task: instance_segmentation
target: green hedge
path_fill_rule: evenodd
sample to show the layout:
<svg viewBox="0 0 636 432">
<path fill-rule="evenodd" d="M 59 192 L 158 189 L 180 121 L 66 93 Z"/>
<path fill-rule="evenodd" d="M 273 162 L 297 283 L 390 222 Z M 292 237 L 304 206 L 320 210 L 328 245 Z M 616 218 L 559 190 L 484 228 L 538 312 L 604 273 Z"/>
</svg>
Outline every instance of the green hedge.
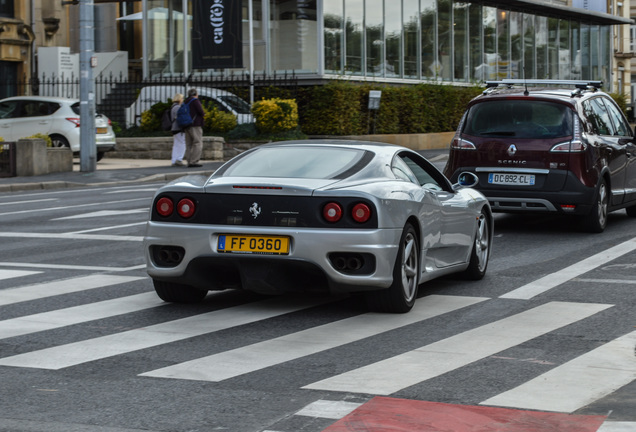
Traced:
<svg viewBox="0 0 636 432">
<path fill-rule="evenodd" d="M 369 85 L 361 85 L 345 82 L 335 82 L 322 86 L 308 87 L 299 89 L 297 100 L 299 107 L 301 131 L 310 135 L 355 135 L 371 133 L 391 134 L 426 133 L 453 131 L 457 126 L 468 102 L 484 90 L 479 87 L 460 87 L 447 85 L 427 84 L 405 87 L 400 87 Z M 382 90 L 380 109 L 376 112 L 367 110 L 369 90 Z"/>
</svg>

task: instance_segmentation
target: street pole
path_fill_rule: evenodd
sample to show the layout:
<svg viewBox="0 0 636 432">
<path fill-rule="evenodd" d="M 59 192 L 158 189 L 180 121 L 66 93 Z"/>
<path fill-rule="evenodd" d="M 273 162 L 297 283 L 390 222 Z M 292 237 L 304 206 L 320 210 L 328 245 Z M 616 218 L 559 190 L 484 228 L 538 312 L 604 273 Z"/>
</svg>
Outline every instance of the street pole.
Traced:
<svg viewBox="0 0 636 432">
<path fill-rule="evenodd" d="M 80 171 L 85 172 L 94 172 L 96 168 L 95 118 L 95 100 L 94 85 L 92 73 L 92 62 L 94 51 L 94 5 L 92 0 L 79 0 L 79 35 L 80 39 L 79 43 L 80 55 Z"/>
</svg>

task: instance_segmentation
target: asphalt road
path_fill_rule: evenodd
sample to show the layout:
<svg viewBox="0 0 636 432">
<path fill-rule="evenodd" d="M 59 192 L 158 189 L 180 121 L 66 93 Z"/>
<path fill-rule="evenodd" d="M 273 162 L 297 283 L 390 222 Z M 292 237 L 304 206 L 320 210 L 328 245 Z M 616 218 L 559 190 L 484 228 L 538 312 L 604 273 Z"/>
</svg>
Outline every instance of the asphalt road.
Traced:
<svg viewBox="0 0 636 432">
<path fill-rule="evenodd" d="M 636 274 L 636 222 L 622 211 L 611 215 L 606 232 L 592 235 L 580 232 L 570 220 L 539 216 L 497 215 L 493 251 L 487 276 L 477 283 L 448 277 L 423 284 L 415 310 L 405 315 L 369 314 L 351 297 L 287 295 L 273 298 L 237 291 L 211 293 L 201 305 L 170 305 L 159 301 L 144 270 L 142 236 L 152 194 L 163 181 L 145 181 L 85 187 L 0 193 L 0 431 L 95 432 L 166 431 L 299 432 L 369 430 L 409 419 L 412 430 L 442 430 L 467 431 L 484 421 L 483 431 L 502 431 L 502 422 L 533 430 L 624 432 L 636 430 L 635 288 Z"/>
</svg>

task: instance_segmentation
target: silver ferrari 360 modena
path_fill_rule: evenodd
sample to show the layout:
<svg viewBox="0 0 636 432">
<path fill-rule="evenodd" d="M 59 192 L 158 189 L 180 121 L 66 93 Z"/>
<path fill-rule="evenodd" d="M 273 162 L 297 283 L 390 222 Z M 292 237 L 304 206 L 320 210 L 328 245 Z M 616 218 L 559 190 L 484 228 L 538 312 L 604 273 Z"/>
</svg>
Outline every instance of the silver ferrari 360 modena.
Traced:
<svg viewBox="0 0 636 432">
<path fill-rule="evenodd" d="M 160 298 L 168 302 L 193 302 L 202 300 L 210 290 L 241 289 L 270 294 L 292 291 L 312 291 L 361 293 L 371 310 L 401 313 L 410 311 L 417 297 L 419 284 L 442 275 L 461 273 L 469 279 L 482 279 L 486 271 L 493 237 L 493 218 L 489 204 L 482 194 L 471 188 L 478 180 L 472 173 L 461 174 L 455 186 L 432 164 L 416 152 L 400 146 L 358 141 L 308 140 L 266 144 L 244 152 L 223 165 L 209 178 L 194 175 L 180 178 L 159 189 L 154 198 L 144 240 L 148 273 Z"/>
</svg>

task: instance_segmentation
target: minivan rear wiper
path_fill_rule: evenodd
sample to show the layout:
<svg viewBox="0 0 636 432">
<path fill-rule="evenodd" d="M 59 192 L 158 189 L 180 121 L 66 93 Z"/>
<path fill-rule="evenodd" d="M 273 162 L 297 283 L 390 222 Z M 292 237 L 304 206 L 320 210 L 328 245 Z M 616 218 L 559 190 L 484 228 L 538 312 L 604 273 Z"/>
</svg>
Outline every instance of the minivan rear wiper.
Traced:
<svg viewBox="0 0 636 432">
<path fill-rule="evenodd" d="M 513 131 L 491 131 L 489 132 L 481 132 L 480 135 L 488 135 L 507 136 L 515 136 L 517 132 Z"/>
</svg>

